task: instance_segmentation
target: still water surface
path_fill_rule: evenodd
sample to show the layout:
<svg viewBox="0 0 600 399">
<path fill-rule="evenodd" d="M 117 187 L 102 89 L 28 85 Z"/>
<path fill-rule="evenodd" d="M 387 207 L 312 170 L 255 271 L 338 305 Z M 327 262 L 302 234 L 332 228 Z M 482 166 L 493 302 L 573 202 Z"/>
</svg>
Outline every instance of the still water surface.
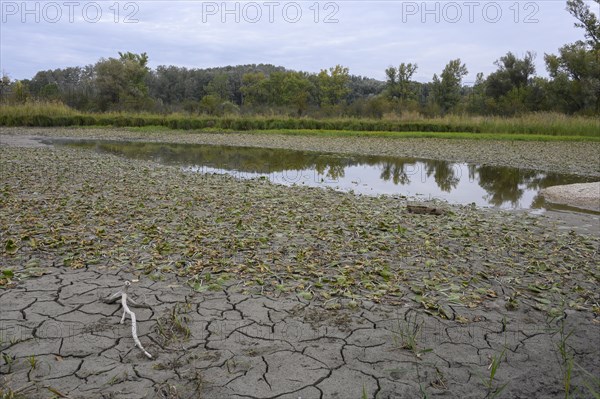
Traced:
<svg viewBox="0 0 600 399">
<path fill-rule="evenodd" d="M 206 145 L 88 140 L 52 140 L 54 144 L 93 150 L 100 153 L 108 153 L 135 159 L 151 160 L 162 164 L 177 165 L 192 173 L 211 173 L 226 174 L 245 179 L 258 178 L 267 179 L 277 184 L 325 187 L 362 194 L 373 195 L 387 194 L 426 199 L 440 199 L 457 204 L 475 204 L 479 206 L 491 206 L 506 209 L 525 209 L 542 211 L 546 209 L 568 209 L 564 207 L 545 203 L 539 193 L 540 189 L 550 186 L 592 181 L 584 177 L 525 169 L 412 158 L 403 158 L 384 156 L 355 156 L 279 149 Z"/>
</svg>

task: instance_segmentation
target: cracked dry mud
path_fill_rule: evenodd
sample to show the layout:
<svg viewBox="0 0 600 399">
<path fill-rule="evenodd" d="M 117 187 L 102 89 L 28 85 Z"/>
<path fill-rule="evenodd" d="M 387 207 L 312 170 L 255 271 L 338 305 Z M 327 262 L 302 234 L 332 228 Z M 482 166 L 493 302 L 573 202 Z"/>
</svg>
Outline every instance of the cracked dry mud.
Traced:
<svg viewBox="0 0 600 399">
<path fill-rule="evenodd" d="M 565 359 L 558 348 L 564 341 L 566 357 L 573 359 L 572 397 L 591 397 L 590 387 L 599 392 L 600 352 L 598 233 L 580 233 L 557 227 L 546 219 L 459 207 L 443 217 L 406 214 L 401 203 L 389 198 L 366 198 L 305 188 L 290 189 L 252 181 L 239 182 L 223 176 L 190 176 L 175 168 L 65 149 L 29 148 L 26 141 L 15 148 L 0 147 L 1 182 L 0 213 L 0 270 L 13 270 L 15 275 L 0 275 L 0 309 L 0 391 L 35 398 L 338 398 L 491 397 L 504 386 L 498 398 L 564 398 Z M 136 280 L 129 293 L 150 308 L 132 308 L 138 318 L 138 337 L 154 358 L 149 360 L 134 344 L 129 317 L 121 326 L 121 305 L 102 303 L 101 299 L 120 290 L 125 280 Z M 276 211 L 292 206 L 304 219 Z M 497 373 L 490 382 L 490 365 L 501 358 Z M 314 248 L 299 261 L 300 248 Z M 289 239 L 304 234 L 299 244 Z M 246 201 L 233 201 L 241 192 Z M 245 229 L 237 228 L 242 217 Z"/>
<path fill-rule="evenodd" d="M 502 397 L 559 397 L 563 395 L 561 361 L 555 347 L 560 340 L 559 324 L 530 308 L 506 316 L 497 311 L 495 302 L 468 313 L 471 323 L 463 324 L 428 316 L 407 306 L 392 306 L 363 301 L 357 307 L 309 303 L 297 297 L 288 296 L 280 298 L 243 294 L 240 284 L 232 284 L 217 292 L 195 293 L 177 280 L 154 282 L 146 279 L 132 285 L 131 293 L 152 308 L 135 308 L 140 339 L 156 359 L 148 359 L 134 346 L 129 323 L 118 325 L 122 309 L 116 304 L 104 304 L 99 300 L 120 289 L 123 281 L 134 277 L 124 271 L 58 268 L 40 278 L 27 280 L 14 289 L 0 292 L 2 352 L 14 358 L 10 367 L 6 363 L 0 368 L 2 383 L 14 390 L 24 388 L 25 397 L 53 397 L 57 393 L 72 398 L 277 398 L 360 398 L 364 393 L 371 398 L 422 397 L 424 392 L 431 397 L 485 397 L 488 391 L 481 380 L 488 378 L 491 359 L 507 349 L 493 386 L 507 384 Z M 600 326 L 584 313 L 567 311 L 564 330 L 575 330 L 569 341 L 578 365 L 596 375 L 600 367 L 597 339 L 600 333 Z M 402 333 L 420 325 L 416 352 L 402 347 Z M 35 367 L 28 361 L 35 354 Z M 175 328 L 174 317 L 182 328 Z"/>
</svg>

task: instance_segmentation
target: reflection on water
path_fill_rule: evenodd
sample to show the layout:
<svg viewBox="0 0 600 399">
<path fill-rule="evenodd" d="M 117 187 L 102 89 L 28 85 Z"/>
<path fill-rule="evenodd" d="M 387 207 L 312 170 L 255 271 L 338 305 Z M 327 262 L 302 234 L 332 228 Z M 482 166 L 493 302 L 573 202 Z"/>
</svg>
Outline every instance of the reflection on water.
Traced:
<svg viewBox="0 0 600 399">
<path fill-rule="evenodd" d="M 229 174 L 242 178 L 266 178 L 275 183 L 290 185 L 297 184 L 325 187 L 371 195 L 392 194 L 429 199 L 435 198 L 454 203 L 501 207 L 507 209 L 541 209 L 550 208 L 538 194 L 540 189 L 554 185 L 587 182 L 585 177 L 513 168 L 451 162 L 436 160 L 374 156 L 343 156 L 326 153 L 308 152 L 264 148 L 178 144 L 79 140 L 56 140 L 52 143 L 96 150 L 98 152 L 115 154 L 136 159 L 152 160 L 164 164 L 179 165 L 192 172 Z"/>
</svg>

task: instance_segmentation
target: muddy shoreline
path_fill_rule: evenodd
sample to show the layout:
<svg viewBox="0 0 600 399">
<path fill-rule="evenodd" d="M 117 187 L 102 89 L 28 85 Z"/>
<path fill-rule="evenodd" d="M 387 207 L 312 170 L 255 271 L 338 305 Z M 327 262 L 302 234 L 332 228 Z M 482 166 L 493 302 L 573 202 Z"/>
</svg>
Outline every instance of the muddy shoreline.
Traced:
<svg viewBox="0 0 600 399">
<path fill-rule="evenodd" d="M 448 206 L 444 215 L 420 215 L 407 212 L 407 201 L 389 197 L 369 197 L 305 187 L 285 187 L 258 180 L 238 180 L 228 176 L 183 173 L 179 168 L 68 148 L 27 146 L 26 134 L 0 139 L 0 258 L 3 270 L 0 291 L 0 351 L 6 356 L 0 366 L 0 387 L 25 388 L 26 397 L 48 397 L 48 386 L 68 397 L 100 398 L 109 395 L 119 398 L 272 397 L 391 397 L 488 397 L 504 386 L 501 397 L 565 397 L 564 378 L 571 357 L 577 365 L 571 381 L 580 397 L 587 397 L 590 377 L 600 374 L 600 273 L 598 257 L 600 237 L 593 231 L 566 226 L 549 217 L 463 206 Z M 127 280 L 139 280 L 132 292 L 151 309 L 137 309 L 139 338 L 156 359 L 149 360 L 133 345 L 128 322 L 121 327 L 119 306 L 103 304 L 99 299 L 116 291 Z M 489 381 L 489 370 L 494 358 L 501 360 L 496 378 Z M 584 225 L 591 216 L 570 214 L 574 224 Z M 94 134 L 121 134 L 127 140 L 131 133 L 98 131 Z M 563 357 L 558 348 L 562 341 L 568 348 Z M 202 140 L 223 136 L 201 135 Z"/>
<path fill-rule="evenodd" d="M 549 187 L 541 191 L 541 195 L 543 195 L 546 200 L 555 203 L 564 204 L 592 210 L 597 212 L 600 211 L 600 182 L 594 182 L 596 183 L 574 184 Z"/>
<path fill-rule="evenodd" d="M 43 142 L 45 138 L 71 139 L 69 138 L 153 142 L 164 142 L 278 148 L 296 150 L 328 152 L 344 154 L 405 156 L 438 159 L 457 162 L 467 162 L 521 168 L 530 168 L 559 173 L 571 173 L 589 177 L 600 177 L 600 163 L 597 159 L 597 154 L 600 150 L 600 143 L 538 142 L 510 142 L 474 140 L 404 139 L 374 138 L 322 138 L 306 136 L 295 136 L 237 133 L 188 133 L 180 131 L 154 132 L 137 132 L 124 129 L 102 128 L 3 128 L 0 132 L 0 146 L 29 147 L 46 147 L 50 145 Z M 548 210 L 542 215 L 561 230 L 570 230 L 600 236 L 600 215 L 581 213 L 579 208 L 567 208 L 563 210 Z"/>
</svg>

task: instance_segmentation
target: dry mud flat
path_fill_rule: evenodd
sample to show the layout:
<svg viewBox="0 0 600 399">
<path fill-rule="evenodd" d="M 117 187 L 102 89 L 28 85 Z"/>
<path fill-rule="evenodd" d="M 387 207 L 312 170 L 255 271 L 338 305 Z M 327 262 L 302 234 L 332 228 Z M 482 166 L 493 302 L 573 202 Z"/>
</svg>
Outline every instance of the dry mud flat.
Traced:
<svg viewBox="0 0 600 399">
<path fill-rule="evenodd" d="M 600 374 L 600 277 L 597 236 L 557 227 L 547 218 L 457 206 L 440 216 L 408 214 L 403 199 L 362 197 L 327 190 L 279 186 L 262 181 L 239 181 L 227 176 L 186 174 L 177 168 L 65 148 L 28 148 L 0 146 L 0 265 L 0 388 L 24 393 L 24 397 L 120 398 L 235 397 L 259 398 L 402 397 L 491 397 L 503 387 L 500 397 L 565 397 L 564 377 L 571 369 L 573 397 L 589 397 L 600 390 L 596 376 Z M 126 279 L 138 279 L 131 292 L 151 308 L 132 308 L 138 316 L 140 340 L 155 358 L 147 359 L 134 345 L 129 325 L 119 326 L 121 311 L 118 304 L 103 304 L 98 299 L 117 291 Z"/>
<path fill-rule="evenodd" d="M 558 348 L 566 335 L 573 332 L 566 340 L 568 352 L 575 362 L 573 384 L 579 391 L 574 397 L 592 397 L 585 387 L 600 370 L 598 343 L 600 327 L 589 314 L 567 310 L 562 321 L 558 322 L 527 306 L 517 311 L 505 312 L 502 300 L 491 301 L 479 309 L 463 311 L 464 323 L 429 316 L 408 303 L 404 306 L 393 306 L 364 301 L 350 307 L 347 300 L 338 302 L 339 307 L 290 296 L 278 297 L 243 294 L 239 284 L 227 285 L 217 292 L 195 293 L 179 281 L 153 282 L 146 279 L 132 286 L 131 292 L 152 309 L 135 308 L 141 342 L 154 358 L 149 360 L 134 346 L 128 319 L 125 325 L 118 324 L 121 314 L 120 306 L 101 303 L 99 299 L 119 290 L 123 280 L 133 277 L 130 273 L 100 268 L 71 269 L 60 267 L 37 279 L 29 279 L 15 288 L 0 293 L 1 308 L 0 329 L 2 354 L 11 359 L 0 367 L 0 387 L 20 390 L 26 398 L 343 398 L 492 397 L 496 390 L 505 387 L 499 398 L 563 398 L 564 361 Z M 490 367 L 496 359 L 500 363 L 494 379 L 490 381 Z M 416 330 L 415 347 L 410 347 L 410 338 Z"/>
</svg>

